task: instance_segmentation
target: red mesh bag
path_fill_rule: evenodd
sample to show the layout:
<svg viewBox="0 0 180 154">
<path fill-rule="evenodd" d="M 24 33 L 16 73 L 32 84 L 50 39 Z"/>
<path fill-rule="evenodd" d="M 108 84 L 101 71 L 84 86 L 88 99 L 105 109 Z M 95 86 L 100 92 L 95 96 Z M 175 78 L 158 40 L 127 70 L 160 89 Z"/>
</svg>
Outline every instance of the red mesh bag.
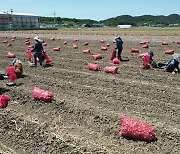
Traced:
<svg viewBox="0 0 180 154">
<path fill-rule="evenodd" d="M 106 66 L 104 69 L 105 72 L 107 73 L 111 73 L 116 74 L 118 70 L 118 67 L 114 66 Z"/>
<path fill-rule="evenodd" d="M 142 53 L 138 55 L 139 58 L 143 58 L 145 54 L 148 54 L 146 53 Z"/>
<path fill-rule="evenodd" d="M 3 43 L 8 43 L 8 40 L 4 40 Z"/>
<path fill-rule="evenodd" d="M 164 45 L 168 45 L 168 42 L 163 42 L 160 44 Z"/>
<path fill-rule="evenodd" d="M 33 98 L 38 99 L 36 100 L 41 100 L 47 102 L 51 102 L 53 99 L 53 95 L 54 97 L 53 93 L 39 88 L 38 87 L 34 87 L 32 94 Z"/>
<path fill-rule="evenodd" d="M 85 41 L 84 46 L 86 46 L 90 43 L 86 42 Z"/>
<path fill-rule="evenodd" d="M 53 48 L 53 51 L 60 51 L 60 47 L 55 47 L 57 48 Z"/>
<path fill-rule="evenodd" d="M 95 60 L 102 59 L 102 55 L 100 54 L 95 54 L 97 55 L 92 55 L 93 59 Z"/>
<path fill-rule="evenodd" d="M 145 141 L 150 142 L 154 140 L 156 136 L 156 133 L 153 127 L 148 124 L 147 123 L 132 119 L 126 116 L 122 116 L 121 120 L 122 122 L 121 131 L 120 129 L 119 135 L 130 139 L 142 140 Z"/>
<path fill-rule="evenodd" d="M 107 47 L 103 46 L 101 46 L 101 50 L 105 50 L 103 51 L 107 50 Z"/>
<path fill-rule="evenodd" d="M 11 67 L 7 67 L 6 69 L 9 76 L 10 81 L 13 82 L 15 82 L 13 81 L 17 78 L 15 72 L 15 67 L 13 66 L 9 66 Z"/>
<path fill-rule="evenodd" d="M 75 44 L 73 44 L 73 48 L 76 49 L 78 49 L 78 46 Z"/>
<path fill-rule="evenodd" d="M 26 45 L 30 45 L 30 42 L 25 42 Z"/>
<path fill-rule="evenodd" d="M 98 71 L 100 67 L 98 64 L 88 63 L 88 68 L 89 70 Z"/>
<path fill-rule="evenodd" d="M 48 64 L 52 62 L 52 60 L 45 51 L 44 53 L 43 51 L 43 55 L 46 61 L 46 64 Z"/>
<path fill-rule="evenodd" d="M 141 47 L 145 48 L 149 48 L 148 44 L 146 44 Z"/>
<path fill-rule="evenodd" d="M 1 95 L 0 98 L 0 108 L 6 108 L 8 104 L 8 101 L 10 101 L 10 97 L 6 95 Z"/>
<path fill-rule="evenodd" d="M 150 68 L 150 55 L 149 54 L 145 54 L 142 59 L 143 59 L 143 63 L 142 67 L 143 69 L 147 69 Z"/>
<path fill-rule="evenodd" d="M 113 61 L 114 64 L 120 64 L 120 60 L 118 58 L 114 58 Z"/>
<path fill-rule="evenodd" d="M 112 59 L 116 58 L 116 49 L 112 49 L 110 55 L 110 60 L 114 60 Z"/>
<path fill-rule="evenodd" d="M 91 52 L 90 49 L 87 49 L 83 50 L 83 53 L 87 54 Z"/>
<path fill-rule="evenodd" d="M 56 39 L 52 37 L 52 38 L 49 39 L 53 41 Z"/>
<path fill-rule="evenodd" d="M 29 50 L 27 50 L 26 53 L 27 53 L 27 57 L 29 61 L 32 61 L 33 57 L 32 52 Z"/>
<path fill-rule="evenodd" d="M 100 43 L 104 43 L 105 42 L 102 38 L 100 41 Z"/>
<path fill-rule="evenodd" d="M 139 49 L 137 48 L 131 48 L 131 52 L 134 53 L 138 53 L 139 51 Z"/>
<path fill-rule="evenodd" d="M 140 44 L 146 44 L 146 41 L 141 41 Z"/>
<path fill-rule="evenodd" d="M 168 50 L 167 50 L 163 53 L 168 54 L 174 54 L 174 50 L 172 49 Z"/>
<path fill-rule="evenodd" d="M 10 47 L 12 46 L 12 45 L 11 43 L 6 46 Z"/>
<path fill-rule="evenodd" d="M 8 52 L 7 55 L 8 58 L 15 58 L 16 57 L 14 53 L 10 52 Z"/>
<path fill-rule="evenodd" d="M 42 43 L 43 46 L 47 46 L 47 43 L 43 42 L 45 43 Z"/>
<path fill-rule="evenodd" d="M 79 40 L 80 39 L 76 38 L 75 37 L 74 42 L 78 42 Z"/>
</svg>

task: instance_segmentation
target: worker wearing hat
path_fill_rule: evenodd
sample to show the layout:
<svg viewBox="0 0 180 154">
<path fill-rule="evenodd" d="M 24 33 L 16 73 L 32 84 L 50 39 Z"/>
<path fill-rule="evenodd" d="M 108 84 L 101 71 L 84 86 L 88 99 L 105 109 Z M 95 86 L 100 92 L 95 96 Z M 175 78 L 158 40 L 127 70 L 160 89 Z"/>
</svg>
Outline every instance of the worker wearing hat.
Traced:
<svg viewBox="0 0 180 154">
<path fill-rule="evenodd" d="M 117 47 L 114 49 L 118 49 L 118 58 L 121 62 L 122 60 L 121 55 L 123 48 L 123 42 L 121 38 L 119 37 L 121 36 L 118 36 L 114 38 L 116 42 Z"/>
<path fill-rule="evenodd" d="M 43 51 L 44 49 L 43 48 L 41 39 L 37 36 L 35 36 L 34 39 L 36 41 L 34 45 L 34 49 L 30 52 L 34 52 L 34 63 L 36 67 L 37 65 L 37 57 L 39 59 L 39 63 L 41 67 L 42 66 L 43 58 Z"/>
</svg>

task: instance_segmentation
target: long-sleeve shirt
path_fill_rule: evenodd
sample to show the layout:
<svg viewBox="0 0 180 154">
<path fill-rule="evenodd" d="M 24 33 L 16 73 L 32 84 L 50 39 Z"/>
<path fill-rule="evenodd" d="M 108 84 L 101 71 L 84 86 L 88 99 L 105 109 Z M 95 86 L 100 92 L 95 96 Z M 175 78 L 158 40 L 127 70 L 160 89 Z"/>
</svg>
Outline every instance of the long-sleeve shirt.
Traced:
<svg viewBox="0 0 180 154">
<path fill-rule="evenodd" d="M 123 49 L 123 41 L 121 39 L 117 39 L 116 41 L 117 47 L 117 49 Z"/>
<path fill-rule="evenodd" d="M 33 52 L 36 51 L 34 52 L 40 53 L 44 50 L 41 42 L 37 41 L 34 46 L 34 49 L 31 51 Z"/>
<path fill-rule="evenodd" d="M 166 67 L 167 71 L 174 71 L 175 67 L 179 72 L 180 70 L 178 64 L 179 66 L 179 62 L 177 60 L 173 59 L 172 59 L 167 63 Z"/>
</svg>

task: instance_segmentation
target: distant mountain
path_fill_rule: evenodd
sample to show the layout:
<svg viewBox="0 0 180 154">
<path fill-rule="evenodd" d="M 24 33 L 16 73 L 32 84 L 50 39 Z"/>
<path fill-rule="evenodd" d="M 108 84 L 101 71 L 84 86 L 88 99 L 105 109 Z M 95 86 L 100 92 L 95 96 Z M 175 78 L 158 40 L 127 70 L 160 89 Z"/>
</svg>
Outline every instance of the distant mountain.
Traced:
<svg viewBox="0 0 180 154">
<path fill-rule="evenodd" d="M 140 16 L 136 16 L 134 17 L 127 15 L 118 16 L 114 18 L 110 18 L 105 20 L 102 20 L 99 22 L 103 23 L 108 26 L 114 26 L 128 24 L 135 26 L 149 25 L 160 24 L 164 24 L 166 26 L 170 24 L 180 24 L 180 15 L 176 14 L 172 14 L 168 16 L 162 16 L 164 15 L 158 16 L 146 15 Z"/>
<path fill-rule="evenodd" d="M 41 24 L 55 24 L 53 23 L 60 25 L 68 25 L 69 27 L 74 26 L 87 25 L 87 27 L 90 27 L 94 25 L 100 25 L 104 24 L 106 26 L 110 26 L 115 27 L 118 25 L 124 25 L 141 26 L 157 25 L 160 25 L 169 26 L 170 24 L 175 25 L 173 24 L 180 25 L 180 15 L 176 14 L 172 14 L 168 16 L 159 15 L 161 16 L 144 15 L 142 16 L 136 16 L 124 15 L 111 18 L 104 20 L 98 21 L 87 19 L 81 19 L 69 18 L 65 18 L 55 17 L 57 18 L 51 17 L 41 17 L 40 20 Z"/>
</svg>

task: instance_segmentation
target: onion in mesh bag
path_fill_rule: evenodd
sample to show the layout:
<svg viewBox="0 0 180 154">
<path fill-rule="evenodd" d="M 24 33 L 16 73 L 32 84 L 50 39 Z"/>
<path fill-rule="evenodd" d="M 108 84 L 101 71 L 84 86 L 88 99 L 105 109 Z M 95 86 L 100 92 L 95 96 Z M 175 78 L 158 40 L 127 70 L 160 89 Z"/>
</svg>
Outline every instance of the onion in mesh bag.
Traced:
<svg viewBox="0 0 180 154">
<path fill-rule="evenodd" d="M 121 120 L 122 122 L 122 126 L 120 131 L 119 134 L 121 136 L 131 139 L 141 140 L 145 141 L 150 142 L 154 140 L 155 140 L 156 134 L 155 130 L 154 129 L 151 125 L 147 124 L 147 123 L 132 119 L 126 116 L 122 116 Z"/>
</svg>

